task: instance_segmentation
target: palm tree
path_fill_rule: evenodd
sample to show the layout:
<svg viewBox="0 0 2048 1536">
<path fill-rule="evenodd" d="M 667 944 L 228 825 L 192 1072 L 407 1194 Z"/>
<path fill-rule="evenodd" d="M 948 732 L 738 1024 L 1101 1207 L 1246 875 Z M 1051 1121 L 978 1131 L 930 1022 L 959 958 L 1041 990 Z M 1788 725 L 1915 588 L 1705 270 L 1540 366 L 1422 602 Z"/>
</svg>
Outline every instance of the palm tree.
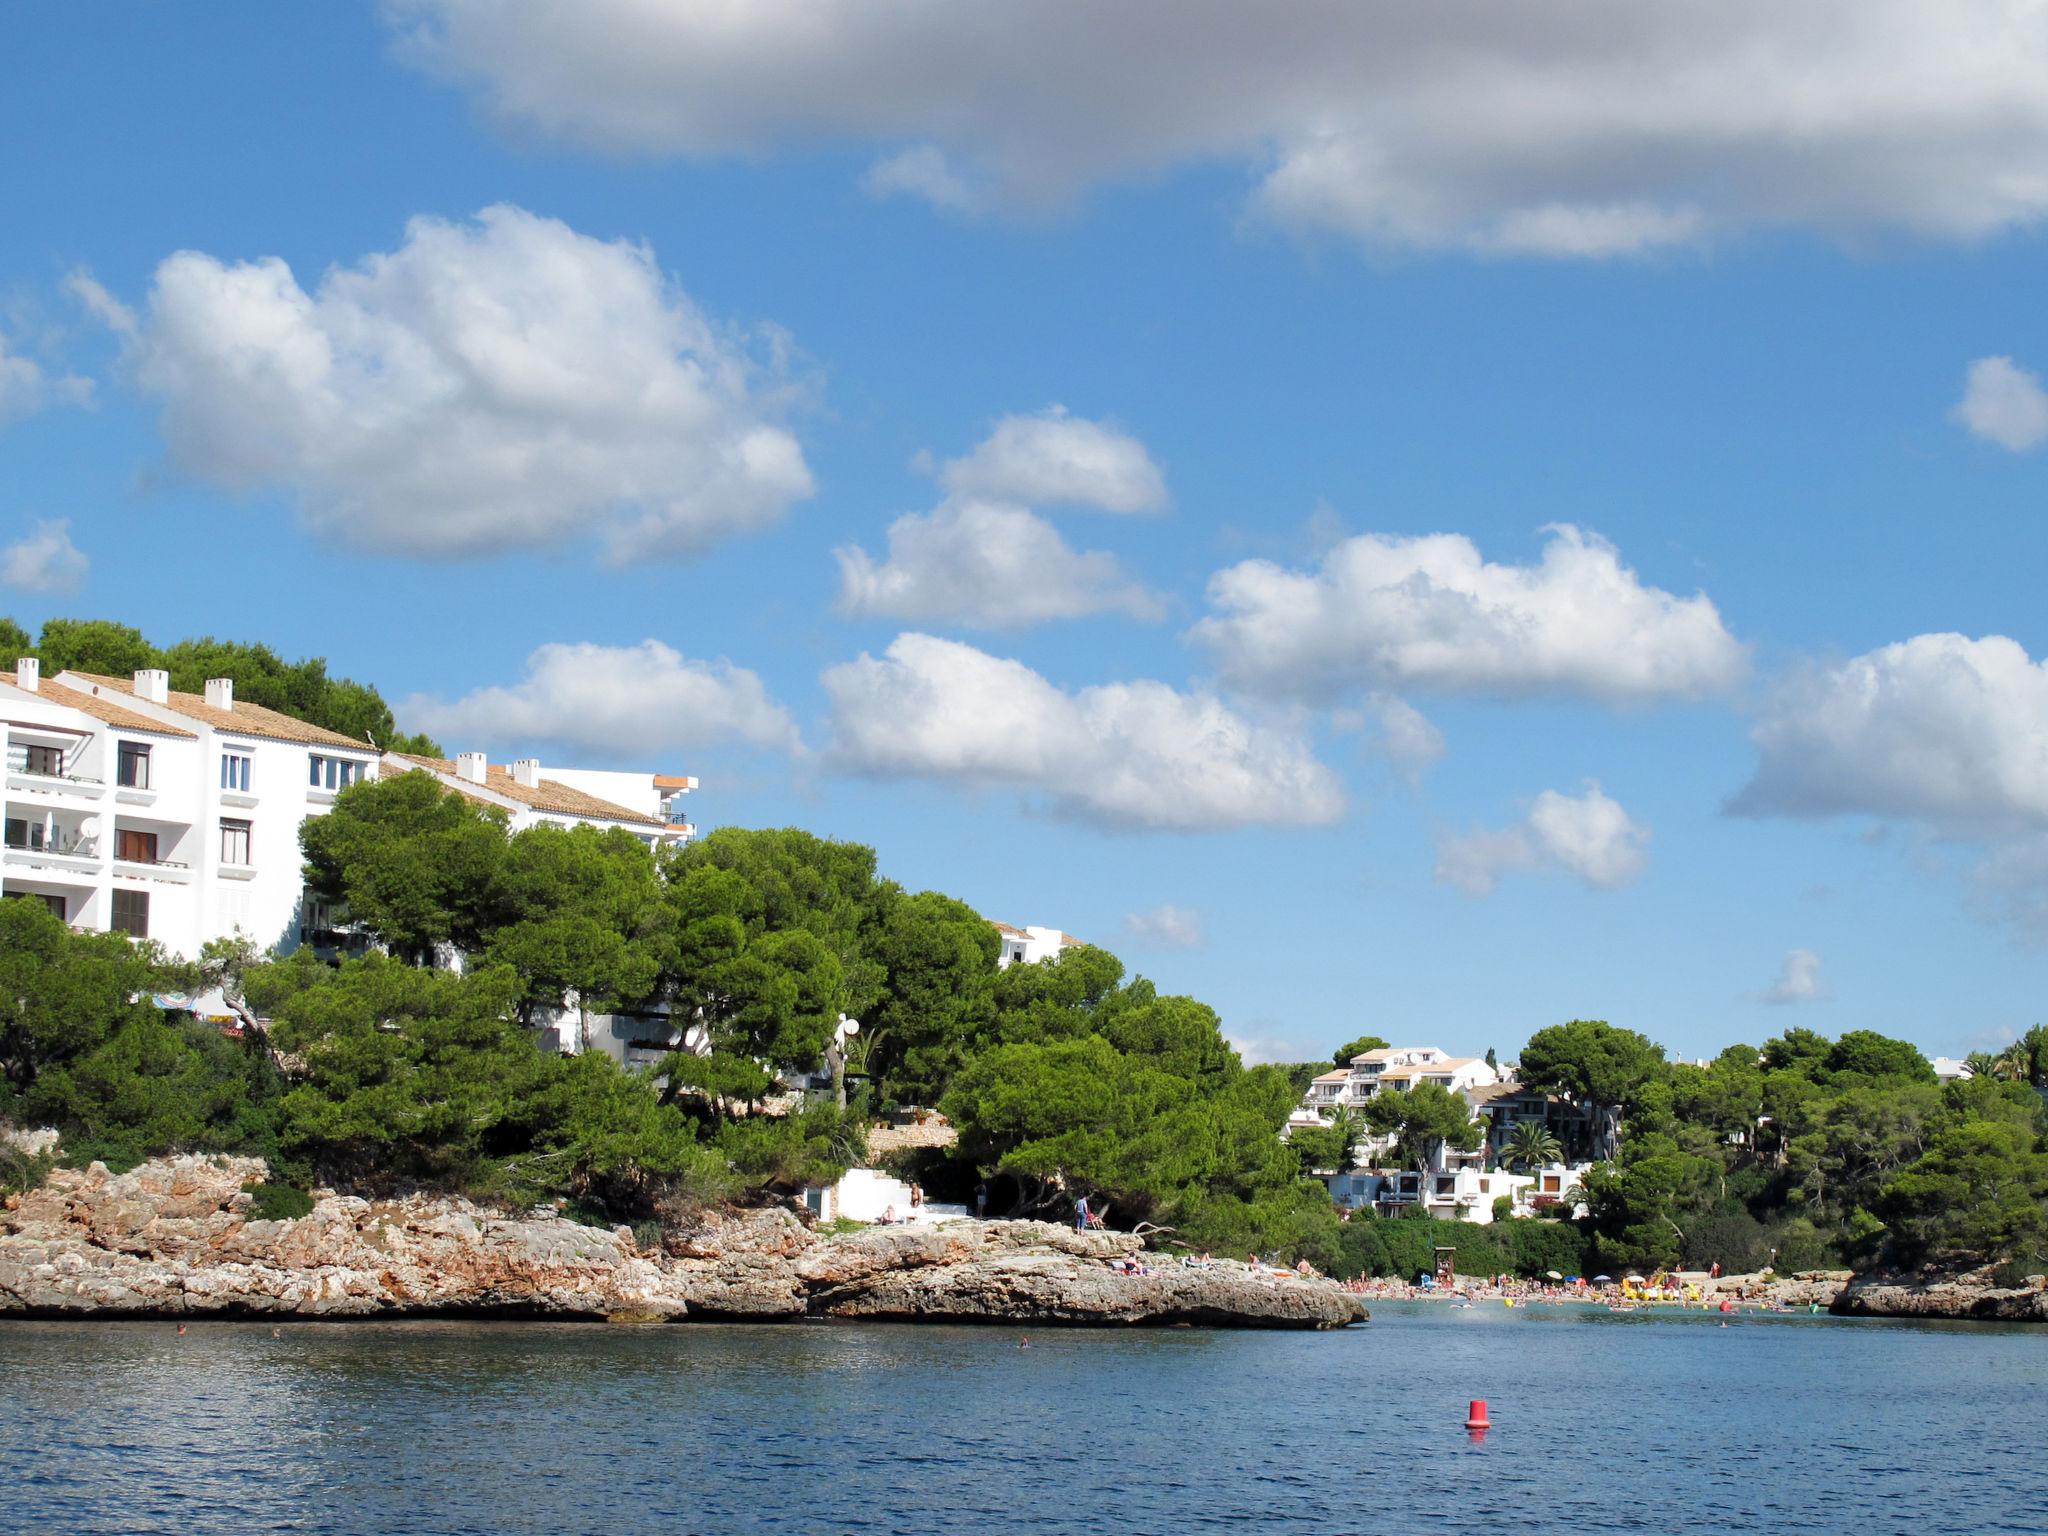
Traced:
<svg viewBox="0 0 2048 1536">
<path fill-rule="evenodd" d="M 1325 1109 L 1321 1112 L 1332 1130 L 1339 1132 L 1340 1138 L 1336 1172 L 1347 1174 L 1355 1164 L 1359 1145 L 1369 1130 L 1363 1118 L 1354 1106 L 1341 1105 L 1333 1109 Z"/>
<path fill-rule="evenodd" d="M 1558 1138 L 1545 1126 L 1535 1121 L 1522 1121 L 1513 1128 L 1507 1141 L 1505 1160 L 1511 1168 L 1524 1170 L 1528 1168 L 1563 1161 L 1563 1148 Z"/>
</svg>

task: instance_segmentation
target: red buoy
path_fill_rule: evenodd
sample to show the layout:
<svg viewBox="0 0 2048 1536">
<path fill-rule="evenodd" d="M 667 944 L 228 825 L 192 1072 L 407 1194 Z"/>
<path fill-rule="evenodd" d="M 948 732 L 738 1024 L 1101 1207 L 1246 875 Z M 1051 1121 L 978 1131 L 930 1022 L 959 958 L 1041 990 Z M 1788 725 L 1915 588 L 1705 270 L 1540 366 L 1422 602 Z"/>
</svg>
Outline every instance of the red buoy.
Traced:
<svg viewBox="0 0 2048 1536">
<path fill-rule="evenodd" d="M 1465 1426 L 1468 1430 L 1483 1431 L 1491 1428 L 1488 1416 L 1488 1406 L 1486 1400 L 1476 1399 L 1470 1401 L 1470 1407 Z"/>
</svg>

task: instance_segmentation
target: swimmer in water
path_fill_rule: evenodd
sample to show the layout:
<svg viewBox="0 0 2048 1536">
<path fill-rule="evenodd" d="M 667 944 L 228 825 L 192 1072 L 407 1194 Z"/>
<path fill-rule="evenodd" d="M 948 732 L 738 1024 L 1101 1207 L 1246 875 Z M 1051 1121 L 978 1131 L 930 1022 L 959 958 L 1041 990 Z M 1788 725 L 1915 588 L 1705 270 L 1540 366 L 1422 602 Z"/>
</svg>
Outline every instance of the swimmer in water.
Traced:
<svg viewBox="0 0 2048 1536">
<path fill-rule="evenodd" d="M 176 1332 L 178 1336 L 184 1336 L 188 1330 L 186 1326 L 182 1321 L 177 1325 Z"/>
</svg>

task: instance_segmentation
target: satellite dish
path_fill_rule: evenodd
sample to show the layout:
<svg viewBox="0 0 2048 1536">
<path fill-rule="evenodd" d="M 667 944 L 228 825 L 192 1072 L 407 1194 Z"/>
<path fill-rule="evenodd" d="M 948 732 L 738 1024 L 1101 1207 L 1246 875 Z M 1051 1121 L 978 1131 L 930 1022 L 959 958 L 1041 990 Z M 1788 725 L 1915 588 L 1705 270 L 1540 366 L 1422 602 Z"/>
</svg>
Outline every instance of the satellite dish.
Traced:
<svg viewBox="0 0 2048 1536">
<path fill-rule="evenodd" d="M 80 822 L 78 830 L 79 836 L 86 838 L 95 838 L 99 835 L 100 829 L 99 817 L 89 815 Z"/>
</svg>

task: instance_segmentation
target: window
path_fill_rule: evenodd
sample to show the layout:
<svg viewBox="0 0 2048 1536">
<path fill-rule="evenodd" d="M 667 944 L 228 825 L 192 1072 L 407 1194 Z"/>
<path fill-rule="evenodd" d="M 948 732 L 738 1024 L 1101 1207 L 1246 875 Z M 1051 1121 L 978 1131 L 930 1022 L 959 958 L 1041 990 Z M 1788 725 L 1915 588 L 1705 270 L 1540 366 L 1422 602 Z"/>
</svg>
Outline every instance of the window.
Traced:
<svg viewBox="0 0 2048 1536">
<path fill-rule="evenodd" d="M 44 822 L 10 817 L 5 820 L 4 829 L 5 846 L 18 849 L 41 850 L 45 847 L 45 826 Z"/>
<path fill-rule="evenodd" d="M 158 837 L 156 833 L 123 828 L 117 830 L 116 858 L 123 861 L 153 864 L 157 862 Z"/>
<path fill-rule="evenodd" d="M 111 929 L 140 938 L 147 937 L 148 927 L 149 897 L 147 892 L 116 889 L 112 893 Z"/>
<path fill-rule="evenodd" d="M 333 790 L 343 789 L 357 781 L 361 776 L 362 766 L 359 762 L 309 754 L 309 783 L 312 787 Z"/>
<path fill-rule="evenodd" d="M 220 824 L 220 859 L 223 864 L 247 866 L 251 864 L 251 822 L 244 820 L 223 819 Z"/>
<path fill-rule="evenodd" d="M 123 742 L 118 746 L 117 763 L 117 782 L 119 786 L 141 789 L 150 789 L 150 746 Z"/>
<path fill-rule="evenodd" d="M 221 759 L 220 787 L 228 792 L 249 793 L 251 771 L 251 758 L 247 753 L 224 752 Z"/>
<path fill-rule="evenodd" d="M 67 915 L 67 909 L 66 898 L 61 895 L 48 893 L 34 893 L 39 895 L 41 899 L 55 917 L 63 921 Z"/>
<path fill-rule="evenodd" d="M 1559 1175 L 1546 1174 L 1542 1176 L 1542 1192 L 1555 1194 L 1561 1192 L 1561 1183 Z"/>
<path fill-rule="evenodd" d="M 23 771 L 32 774 L 54 777 L 61 777 L 63 773 L 63 748 L 43 745 L 28 745 L 25 749 Z"/>
</svg>

